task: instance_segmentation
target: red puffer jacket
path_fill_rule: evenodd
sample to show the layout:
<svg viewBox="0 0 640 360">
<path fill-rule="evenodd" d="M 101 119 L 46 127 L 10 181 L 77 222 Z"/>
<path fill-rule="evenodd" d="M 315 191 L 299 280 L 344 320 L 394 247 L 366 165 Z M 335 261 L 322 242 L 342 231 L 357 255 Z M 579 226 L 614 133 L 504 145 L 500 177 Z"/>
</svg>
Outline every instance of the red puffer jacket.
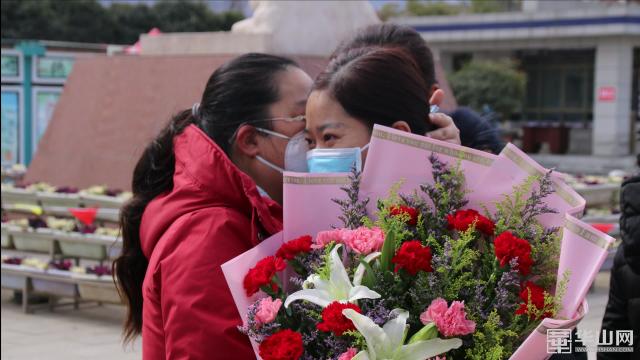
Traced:
<svg viewBox="0 0 640 360">
<path fill-rule="evenodd" d="M 144 360 L 171 359 L 253 359 L 254 355 L 248 339 L 235 328 L 241 321 L 221 269 L 220 265 L 255 246 L 261 239 L 282 229 L 282 208 L 274 202 L 260 196 L 253 180 L 237 168 L 214 142 L 196 126 L 192 125 L 174 140 L 174 150 L 176 159 L 173 189 L 150 202 L 143 215 L 140 233 L 143 251 L 149 262 L 143 285 L 143 356 Z"/>
</svg>

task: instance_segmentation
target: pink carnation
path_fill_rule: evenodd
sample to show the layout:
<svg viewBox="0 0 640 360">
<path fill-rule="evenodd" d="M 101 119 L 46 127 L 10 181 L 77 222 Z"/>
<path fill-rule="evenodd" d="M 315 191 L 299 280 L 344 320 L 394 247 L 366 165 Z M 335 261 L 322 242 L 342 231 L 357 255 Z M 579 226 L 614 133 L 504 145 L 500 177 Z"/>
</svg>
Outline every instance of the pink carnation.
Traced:
<svg viewBox="0 0 640 360">
<path fill-rule="evenodd" d="M 280 308 L 282 304 L 282 300 L 280 299 L 273 300 L 271 297 L 266 297 L 259 301 L 258 309 L 255 315 L 255 321 L 258 326 L 269 323 L 274 321 Z"/>
<path fill-rule="evenodd" d="M 371 228 L 361 227 L 354 230 L 350 230 L 343 242 L 354 251 L 359 254 L 366 255 L 376 251 L 381 251 L 385 239 L 382 229 L 375 227 Z"/>
<path fill-rule="evenodd" d="M 337 360 L 351 360 L 357 353 L 357 349 L 355 348 L 349 348 L 348 350 L 340 355 Z"/>
<path fill-rule="evenodd" d="M 337 243 L 343 243 L 346 235 L 350 230 L 346 229 L 338 229 L 334 230 L 324 231 L 318 233 L 314 241 L 312 248 L 316 249 L 325 247 L 327 245 L 332 242 Z"/>
<path fill-rule="evenodd" d="M 446 337 L 467 335 L 474 332 L 476 325 L 474 321 L 466 319 L 466 313 L 464 309 L 464 302 L 457 301 L 453 301 L 449 308 L 445 299 L 437 298 L 431 304 L 424 313 L 421 314 L 420 319 L 423 324 L 434 322 L 440 334 L 444 335 Z"/>
</svg>

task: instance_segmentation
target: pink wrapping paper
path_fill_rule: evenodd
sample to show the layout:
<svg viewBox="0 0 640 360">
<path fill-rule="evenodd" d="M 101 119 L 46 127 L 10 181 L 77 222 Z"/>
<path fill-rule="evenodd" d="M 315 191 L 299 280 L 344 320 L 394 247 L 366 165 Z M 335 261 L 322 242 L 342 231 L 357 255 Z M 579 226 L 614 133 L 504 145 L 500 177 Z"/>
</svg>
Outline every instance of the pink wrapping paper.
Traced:
<svg viewBox="0 0 640 360">
<path fill-rule="evenodd" d="M 468 178 L 478 179 L 483 176 L 497 157 L 492 154 L 397 130 L 375 124 L 365 163 L 362 178 L 360 195 L 371 199 L 368 210 L 370 215 L 375 213 L 376 199 L 387 197 L 390 188 L 401 180 L 405 181 L 399 192 L 407 194 L 411 193 L 425 182 L 433 183 L 432 167 L 428 157 L 433 153 L 437 155 L 439 160 L 449 164 L 453 164 L 460 159 L 462 168 Z M 476 195 L 471 192 L 468 197 L 471 202 Z M 468 184 L 467 188 L 472 188 L 478 184 Z"/>
<path fill-rule="evenodd" d="M 243 285 L 244 277 L 248 272 L 257 262 L 265 257 L 275 254 L 281 245 L 285 242 L 283 239 L 283 233 L 279 232 L 265 240 L 250 250 L 228 261 L 221 266 L 224 275 L 237 308 L 244 324 L 246 324 L 248 307 L 256 301 L 266 295 L 260 291 L 251 297 L 247 297 Z M 250 339 L 252 345 L 257 359 L 261 359 L 258 353 L 258 345 L 254 340 Z"/>
<path fill-rule="evenodd" d="M 495 202 L 502 200 L 503 194 L 511 193 L 514 185 L 522 184 L 530 175 L 544 175 L 548 170 L 542 167 L 522 151 L 512 144 L 508 144 L 493 163 L 487 172 L 478 180 L 478 184 L 483 184 L 470 200 L 469 207 L 480 208 L 484 204 L 491 213 L 495 211 Z M 565 219 L 564 214 L 568 213 L 577 216 L 581 215 L 585 206 L 585 200 L 558 176 L 552 176 L 553 185 L 555 192 L 545 199 L 547 204 L 552 208 L 558 210 L 558 214 L 546 214 L 537 218 L 546 227 L 558 227 L 563 226 Z"/>
<path fill-rule="evenodd" d="M 344 173 L 328 174 L 316 174 L 284 172 L 283 202 L 284 238 L 286 242 L 304 235 L 310 235 L 314 237 L 318 232 L 332 229 L 332 226 L 342 227 L 342 223 L 339 219 L 341 212 L 339 205 L 332 201 L 332 199 L 344 199 L 346 194 L 340 188 L 350 185 L 349 174 Z"/>
<path fill-rule="evenodd" d="M 433 183 L 429 155 L 434 152 L 440 160 L 450 164 L 459 160 L 467 180 L 469 207 L 480 209 L 481 204 L 486 204 L 491 212 L 496 208 L 490 204 L 502 198 L 504 193 L 511 193 L 514 185 L 521 184 L 530 174 L 544 174 L 546 170 L 510 143 L 499 156 L 376 125 L 374 129 L 361 181 L 361 196 L 370 198 L 369 215 L 375 214 L 376 199 L 387 197 L 390 188 L 401 180 L 405 181 L 399 192 L 410 193 L 424 183 Z M 547 198 L 547 203 L 560 212 L 538 219 L 546 226 L 563 226 L 563 232 L 558 274 L 559 280 L 566 269 L 570 270 L 570 278 L 559 319 L 545 319 L 527 338 L 510 359 L 517 360 L 545 359 L 549 357 L 546 351 L 546 329 L 573 329 L 588 311 L 585 296 L 606 256 L 613 239 L 572 216 L 581 214 L 585 205 L 584 199 L 563 182 L 560 176 L 554 176 L 555 193 Z M 338 217 L 342 214 L 339 207 L 332 199 L 345 199 L 345 194 L 340 188 L 349 184 L 348 174 L 311 174 L 286 172 L 284 178 L 283 204 L 284 212 L 284 231 L 268 239 L 249 251 L 225 263 L 222 268 L 241 317 L 246 322 L 247 307 L 260 297 L 259 293 L 250 299 L 246 297 L 242 283 L 245 275 L 260 259 L 275 253 L 282 243 L 304 235 L 315 236 L 318 232 L 342 225 Z M 257 345 L 253 343 L 258 358 Z"/>
<path fill-rule="evenodd" d="M 547 349 L 547 329 L 556 329 L 573 330 L 588 311 L 588 304 L 586 300 L 584 300 L 576 316 L 569 320 L 562 320 L 546 318 L 540 323 L 534 331 L 530 334 L 516 351 L 510 358 L 512 360 L 541 360 L 549 358 L 552 354 L 549 353 L 549 351 L 553 352 L 553 349 Z"/>
<path fill-rule="evenodd" d="M 567 214 L 564 223 L 560 258 L 558 272 L 558 279 L 562 278 L 565 270 L 569 270 L 569 281 L 559 314 L 563 318 L 572 318 L 581 302 L 585 297 L 599 270 L 606 258 L 609 247 L 616 241 L 611 237 L 597 230 L 590 225 L 579 220 L 572 216 Z"/>
</svg>

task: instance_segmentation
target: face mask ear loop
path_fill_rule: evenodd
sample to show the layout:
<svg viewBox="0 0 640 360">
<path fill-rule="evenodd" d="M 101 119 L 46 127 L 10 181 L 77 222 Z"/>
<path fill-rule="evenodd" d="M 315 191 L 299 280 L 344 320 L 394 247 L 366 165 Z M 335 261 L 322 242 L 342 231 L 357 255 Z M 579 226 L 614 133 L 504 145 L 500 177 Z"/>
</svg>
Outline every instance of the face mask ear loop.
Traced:
<svg viewBox="0 0 640 360">
<path fill-rule="evenodd" d="M 256 130 L 263 133 L 274 136 L 284 139 L 289 140 L 292 138 L 290 137 L 285 135 L 269 130 L 261 128 L 256 127 Z"/>
<path fill-rule="evenodd" d="M 265 165 L 276 171 L 277 171 L 282 174 L 286 170 L 268 161 L 262 157 L 258 155 L 257 154 L 256 159 Z"/>
</svg>

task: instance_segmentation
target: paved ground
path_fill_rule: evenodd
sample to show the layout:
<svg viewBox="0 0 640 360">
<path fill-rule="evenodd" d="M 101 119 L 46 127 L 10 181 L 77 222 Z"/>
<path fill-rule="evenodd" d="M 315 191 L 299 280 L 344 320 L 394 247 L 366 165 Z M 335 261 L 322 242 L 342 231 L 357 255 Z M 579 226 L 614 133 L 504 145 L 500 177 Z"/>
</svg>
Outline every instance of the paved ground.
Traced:
<svg viewBox="0 0 640 360">
<path fill-rule="evenodd" d="M 136 359 L 141 359 L 140 342 L 135 343 L 133 348 L 124 349 L 120 341 L 121 322 L 125 312 L 124 306 L 86 306 L 74 311 L 72 307 L 56 309 L 55 313 L 45 309 L 38 310 L 32 314 L 23 314 L 20 306 L 11 302 L 12 292 L 4 290 L 2 292 L 1 317 L 1 360 L 28 360 L 33 359 L 68 360 L 93 359 L 91 360 Z"/>
<path fill-rule="evenodd" d="M 11 302 L 12 293 L 3 289 L 1 308 L 1 360 L 38 360 L 42 359 L 53 360 L 90 360 L 141 359 L 140 342 L 136 342 L 132 348 L 123 349 L 120 340 L 121 321 L 126 311 L 120 306 L 82 307 L 79 311 L 68 308 L 57 309 L 54 313 L 44 308 L 32 314 L 23 314 L 20 306 Z M 597 276 L 595 289 L 588 296 L 590 311 L 579 327 L 593 331 L 598 331 L 607 300 L 609 275 L 604 273 Z M 590 354 L 590 359 L 595 359 L 594 354 Z"/>
</svg>

